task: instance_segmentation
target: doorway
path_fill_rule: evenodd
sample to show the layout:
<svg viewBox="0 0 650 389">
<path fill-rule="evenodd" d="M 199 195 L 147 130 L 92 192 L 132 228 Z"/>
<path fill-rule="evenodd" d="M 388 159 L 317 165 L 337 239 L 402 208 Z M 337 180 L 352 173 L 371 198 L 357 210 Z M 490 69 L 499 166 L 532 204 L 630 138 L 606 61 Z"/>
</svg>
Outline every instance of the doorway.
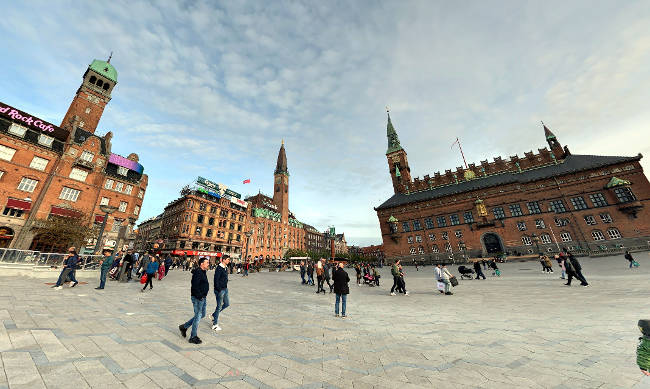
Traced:
<svg viewBox="0 0 650 389">
<path fill-rule="evenodd" d="M 493 233 L 488 233 L 483 236 L 483 242 L 486 250 L 488 254 L 495 254 L 504 252 L 499 236 Z"/>
</svg>

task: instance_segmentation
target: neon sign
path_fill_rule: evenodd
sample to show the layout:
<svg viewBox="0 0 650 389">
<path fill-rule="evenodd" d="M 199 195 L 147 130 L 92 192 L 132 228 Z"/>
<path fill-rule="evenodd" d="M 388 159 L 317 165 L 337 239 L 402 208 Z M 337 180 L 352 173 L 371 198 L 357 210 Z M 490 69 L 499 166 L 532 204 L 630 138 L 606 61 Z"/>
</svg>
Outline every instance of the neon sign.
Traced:
<svg viewBox="0 0 650 389">
<path fill-rule="evenodd" d="M 32 116 L 14 108 L 8 105 L 0 104 L 0 113 L 4 114 L 9 117 L 13 120 L 22 122 L 28 125 L 44 132 L 54 132 L 56 128 L 55 126 L 38 118 Z"/>
<path fill-rule="evenodd" d="M 134 171 L 139 174 L 143 174 L 143 166 L 136 162 L 128 159 L 116 154 L 111 154 L 109 158 L 109 163 L 111 163 Z"/>
</svg>

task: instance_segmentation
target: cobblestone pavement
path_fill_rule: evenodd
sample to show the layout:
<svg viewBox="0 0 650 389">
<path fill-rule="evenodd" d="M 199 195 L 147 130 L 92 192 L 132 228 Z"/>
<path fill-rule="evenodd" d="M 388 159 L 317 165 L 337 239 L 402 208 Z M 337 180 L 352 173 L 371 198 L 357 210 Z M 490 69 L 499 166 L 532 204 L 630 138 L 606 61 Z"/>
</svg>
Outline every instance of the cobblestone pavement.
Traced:
<svg viewBox="0 0 650 389">
<path fill-rule="evenodd" d="M 649 288 L 650 260 L 647 253 L 636 254 L 642 267 L 630 271 L 623 257 L 581 259 L 590 287 L 564 286 L 558 272 L 544 275 L 538 262 L 501 264 L 502 276 L 479 281 L 461 281 L 453 296 L 440 295 L 435 289 L 431 267 L 407 268 L 406 283 L 411 295 L 389 296 L 389 270 L 381 269 L 385 279 L 381 287 L 351 286 L 347 319 L 333 317 L 333 295 L 316 295 L 313 287 L 300 286 L 298 273 L 263 273 L 244 278 L 232 275 L 229 286 L 231 305 L 220 317 L 223 331 L 213 334 L 206 316 L 198 332 L 204 343 L 196 347 L 180 336 L 177 326 L 191 316 L 189 273 L 175 270 L 146 293 L 139 293 L 139 284 L 109 282 L 105 291 L 94 291 L 95 282 L 54 291 L 43 280 L 0 276 L 0 388 L 181 388 L 191 386 L 211 388 L 372 388 L 613 388 L 650 387 L 650 381 L 644 381 L 635 363 L 635 349 L 639 332 L 635 324 L 640 317 L 650 318 Z M 208 316 L 215 307 L 214 295 L 209 293 Z"/>
</svg>

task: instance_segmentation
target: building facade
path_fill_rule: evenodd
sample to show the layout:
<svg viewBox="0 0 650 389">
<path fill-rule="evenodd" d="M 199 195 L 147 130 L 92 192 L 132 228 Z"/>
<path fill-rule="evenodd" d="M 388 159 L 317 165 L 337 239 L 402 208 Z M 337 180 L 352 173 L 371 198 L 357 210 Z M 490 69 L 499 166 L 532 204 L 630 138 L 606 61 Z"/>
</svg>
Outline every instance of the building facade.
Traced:
<svg viewBox="0 0 650 389">
<path fill-rule="evenodd" d="M 257 257 L 265 261 L 282 258 L 288 249 L 305 249 L 305 231 L 304 227 L 289 210 L 289 175 L 285 148 L 283 142 L 279 151 L 274 177 L 274 190 L 272 198 L 261 193 L 244 199 L 251 204 L 248 211 L 249 221 L 247 230 L 251 232 L 248 244 L 248 256 Z"/>
<path fill-rule="evenodd" d="M 566 146 L 562 147 L 556 136 L 544 125 L 544 134 L 550 149 L 542 148 L 536 153 L 526 152 L 524 157 L 512 156 L 507 160 L 497 157 L 493 162 L 481 161 L 480 165 L 472 164 L 422 178 L 411 178 L 406 152 L 401 145 L 389 115 L 387 128 L 388 144 L 387 157 L 394 195 L 375 209 L 380 223 L 384 253 L 387 259 L 401 258 L 422 260 L 488 256 L 506 253 L 511 255 L 558 251 L 561 246 L 589 256 L 630 249 L 648 248 L 650 233 L 648 202 L 650 186 L 640 164 L 641 155 L 628 157 L 614 156 L 572 155 Z"/>
<path fill-rule="evenodd" d="M 115 210 L 107 218 L 102 246 L 115 247 L 132 239 L 132 227 L 138 217 L 147 186 L 147 179 L 135 153 L 131 153 L 126 158 L 111 152 L 112 132 L 100 136 L 95 134 L 99 120 L 117 82 L 117 71 L 110 63 L 110 57 L 108 61 L 94 60 L 83 75 L 82 81 L 60 126 L 54 125 L 4 103 L 0 103 L 0 202 L 4 205 L 0 221 L 0 247 L 46 251 L 58 251 L 64 248 L 50 241 L 43 240 L 38 234 L 38 227 L 43 220 L 53 217 L 68 217 L 79 218 L 85 223 L 98 229 L 107 214 L 99 207 L 105 205 L 114 206 Z M 89 241 L 82 251 L 91 251 L 96 242 Z"/>
<path fill-rule="evenodd" d="M 316 253 L 321 252 L 328 250 L 326 235 L 320 232 L 314 227 L 310 225 L 304 224 L 304 231 L 305 229 L 304 238 L 305 240 L 304 245 L 304 249 L 307 251 Z"/>
<path fill-rule="evenodd" d="M 161 231 L 163 214 L 161 214 L 143 221 L 137 226 L 134 249 L 140 252 L 154 248 L 155 243 L 162 244 L 162 235 Z"/>
</svg>

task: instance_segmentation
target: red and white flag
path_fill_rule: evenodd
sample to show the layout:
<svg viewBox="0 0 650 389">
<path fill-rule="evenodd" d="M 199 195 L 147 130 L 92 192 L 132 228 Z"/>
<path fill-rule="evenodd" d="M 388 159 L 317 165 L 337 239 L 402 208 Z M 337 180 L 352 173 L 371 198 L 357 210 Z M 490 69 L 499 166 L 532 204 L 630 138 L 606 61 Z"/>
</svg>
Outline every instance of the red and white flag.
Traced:
<svg viewBox="0 0 650 389">
<path fill-rule="evenodd" d="M 251 182 L 251 180 L 249 179 L 245 179 L 243 182 L 243 184 L 247 184 Z"/>
</svg>

